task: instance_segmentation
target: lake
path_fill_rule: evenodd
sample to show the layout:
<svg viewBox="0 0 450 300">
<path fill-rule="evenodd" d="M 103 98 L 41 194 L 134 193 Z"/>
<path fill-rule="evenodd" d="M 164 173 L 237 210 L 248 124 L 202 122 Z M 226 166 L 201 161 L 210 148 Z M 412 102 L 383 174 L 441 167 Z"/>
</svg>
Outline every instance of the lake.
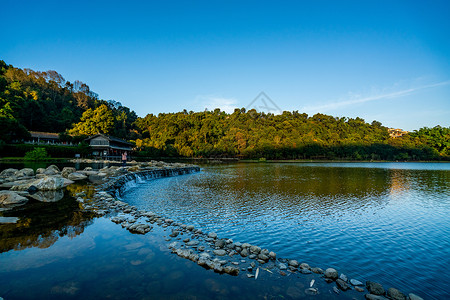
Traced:
<svg viewBox="0 0 450 300">
<path fill-rule="evenodd" d="M 223 237 L 229 237 L 236 241 L 247 242 L 276 252 L 278 256 L 295 259 L 323 268 L 333 267 L 351 277 L 377 281 L 388 287 L 393 286 L 405 292 L 413 292 L 430 298 L 441 299 L 449 296 L 450 274 L 445 271 L 450 259 L 450 164 L 444 163 L 241 163 L 237 164 L 204 167 L 201 173 L 186 176 L 161 179 L 138 185 L 127 192 L 123 200 L 135 206 L 160 213 L 177 221 L 193 225 L 205 231 L 214 231 Z"/>
<path fill-rule="evenodd" d="M 253 244 L 276 252 L 278 257 L 295 259 L 323 269 L 333 267 L 350 278 L 378 281 L 386 288 L 395 287 L 406 293 L 413 292 L 427 299 L 449 299 L 450 277 L 446 270 L 450 257 L 450 164 L 440 163 L 238 163 L 225 165 L 204 165 L 199 173 L 126 184 L 130 187 L 121 199 L 143 210 L 150 210 L 181 223 L 194 225 L 206 232 L 215 231 L 220 237 Z M 225 299 L 234 298 L 259 299 L 263 298 L 284 299 L 342 299 L 363 298 L 363 294 L 353 291 L 337 294 L 316 274 L 289 273 L 285 278 L 262 270 L 257 280 L 247 278 L 245 271 L 236 277 L 214 273 L 171 253 L 167 246 L 167 238 L 172 229 L 155 226 L 147 235 L 132 234 L 108 219 L 112 216 L 100 217 L 82 210 L 73 196 L 82 190 L 87 190 L 88 197 L 94 193 L 94 187 L 88 183 L 77 183 L 66 188 L 63 198 L 57 202 L 42 202 L 31 200 L 25 205 L 8 212 L 0 212 L 0 217 L 19 217 L 18 224 L 0 224 L 0 297 L 7 299 L 126 299 Z M 314 278 L 319 295 L 307 296 L 304 292 Z"/>
</svg>

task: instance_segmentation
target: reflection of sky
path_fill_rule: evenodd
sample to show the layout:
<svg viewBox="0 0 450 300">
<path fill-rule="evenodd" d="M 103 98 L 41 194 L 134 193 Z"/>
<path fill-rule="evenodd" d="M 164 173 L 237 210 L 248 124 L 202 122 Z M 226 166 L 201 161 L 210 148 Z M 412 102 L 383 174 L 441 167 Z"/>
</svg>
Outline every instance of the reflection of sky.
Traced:
<svg viewBox="0 0 450 300">
<path fill-rule="evenodd" d="M 423 273 L 428 273 L 428 279 L 438 275 L 428 269 L 438 270 L 445 267 L 441 259 L 443 244 L 450 247 L 449 240 L 442 240 L 442 236 L 449 236 L 450 224 L 446 216 L 450 211 L 448 182 L 450 172 L 441 170 L 430 170 L 442 164 L 403 166 L 399 169 L 388 169 L 388 164 L 348 164 L 342 169 L 338 163 L 329 168 L 324 164 L 238 164 L 228 166 L 208 167 L 198 174 L 156 180 L 131 190 L 125 194 L 124 200 L 139 207 L 143 207 L 185 223 L 195 225 L 205 231 L 215 231 L 221 236 L 244 242 L 249 242 L 273 250 L 281 257 L 301 258 L 312 265 L 323 267 L 333 266 L 362 278 L 383 278 L 388 273 L 396 278 L 395 283 L 401 286 L 406 283 L 401 278 L 421 278 Z M 411 280 L 411 287 L 420 284 Z M 373 261 L 382 267 L 374 267 Z M 369 168 L 374 165 L 378 168 Z"/>
</svg>

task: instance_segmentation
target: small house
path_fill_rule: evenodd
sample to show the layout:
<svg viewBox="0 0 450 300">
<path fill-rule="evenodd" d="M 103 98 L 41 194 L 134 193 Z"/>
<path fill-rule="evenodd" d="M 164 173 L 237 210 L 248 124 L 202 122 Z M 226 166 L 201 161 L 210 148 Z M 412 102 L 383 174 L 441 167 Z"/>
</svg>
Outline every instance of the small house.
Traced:
<svg viewBox="0 0 450 300">
<path fill-rule="evenodd" d="M 102 134 L 96 134 L 86 139 L 92 149 L 92 156 L 104 159 L 120 160 L 123 153 L 127 151 L 127 157 L 130 158 L 130 153 L 132 149 L 133 144 L 121 139 L 115 137 L 109 136 Z"/>
</svg>

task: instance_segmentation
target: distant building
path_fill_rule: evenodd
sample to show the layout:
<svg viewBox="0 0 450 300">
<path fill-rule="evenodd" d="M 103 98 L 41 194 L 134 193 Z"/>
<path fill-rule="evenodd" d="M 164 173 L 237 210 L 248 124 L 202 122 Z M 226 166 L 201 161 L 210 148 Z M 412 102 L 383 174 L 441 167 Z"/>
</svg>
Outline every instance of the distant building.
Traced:
<svg viewBox="0 0 450 300">
<path fill-rule="evenodd" d="M 404 135 L 409 133 L 409 131 L 405 131 L 401 129 L 388 128 L 388 130 L 390 137 L 394 138 L 398 138 L 403 136 Z"/>
<path fill-rule="evenodd" d="M 31 138 L 29 141 L 31 143 L 42 144 L 46 143 L 47 144 L 52 144 L 59 143 L 59 133 L 41 132 L 33 131 L 29 131 Z"/>
<path fill-rule="evenodd" d="M 92 155 L 95 157 L 106 159 L 120 160 L 122 153 L 127 152 L 129 159 L 133 144 L 121 139 L 114 137 L 101 134 L 97 134 L 92 136 L 84 140 L 88 142 L 92 149 Z"/>
</svg>

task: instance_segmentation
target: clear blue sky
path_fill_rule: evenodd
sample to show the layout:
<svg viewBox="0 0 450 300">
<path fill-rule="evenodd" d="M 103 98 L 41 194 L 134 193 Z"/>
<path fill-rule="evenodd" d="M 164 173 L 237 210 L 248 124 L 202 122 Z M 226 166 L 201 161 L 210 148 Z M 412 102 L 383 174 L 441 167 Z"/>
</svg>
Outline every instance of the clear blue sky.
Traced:
<svg viewBox="0 0 450 300">
<path fill-rule="evenodd" d="M 263 90 L 281 110 L 297 110 L 311 115 L 319 112 L 335 116 L 362 117 L 367 121 L 378 120 L 386 126 L 411 130 L 426 126 L 450 126 L 450 1 L 244 1 L 120 1 L 5 1 L 1 2 L 2 18 L 2 34 L 0 40 L 0 58 L 17 67 L 44 71 L 51 69 L 60 73 L 69 81 L 80 80 L 87 83 L 102 99 L 119 101 L 144 117 L 147 113 L 176 112 L 184 109 L 197 111 L 219 107 L 229 111 L 236 107 L 246 107 Z"/>
</svg>

